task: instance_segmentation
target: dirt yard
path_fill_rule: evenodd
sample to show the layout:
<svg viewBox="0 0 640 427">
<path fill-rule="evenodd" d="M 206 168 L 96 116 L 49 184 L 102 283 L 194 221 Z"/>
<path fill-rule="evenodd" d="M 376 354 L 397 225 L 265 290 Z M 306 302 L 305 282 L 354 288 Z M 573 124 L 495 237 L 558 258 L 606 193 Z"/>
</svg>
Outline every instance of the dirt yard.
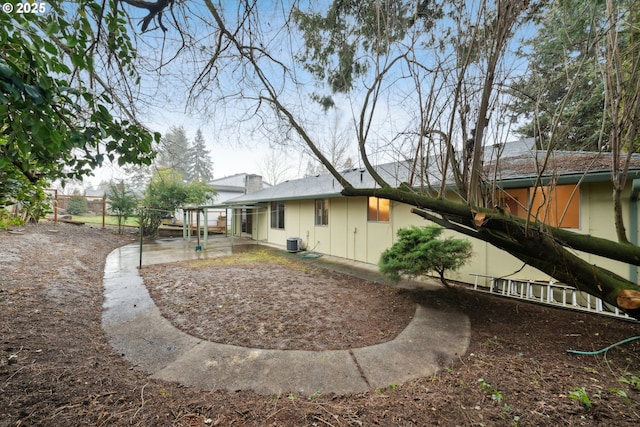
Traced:
<svg viewBox="0 0 640 427">
<path fill-rule="evenodd" d="M 640 325 L 502 299 L 458 288 L 438 291 L 396 289 L 324 269 L 318 265 L 272 251 L 243 254 L 198 265 L 183 263 L 144 267 L 142 273 L 157 305 L 176 326 L 197 336 L 226 343 L 269 348 L 325 349 L 367 345 L 391 339 L 408 323 L 417 303 L 464 311 L 471 319 L 472 335 L 469 351 L 444 371 L 432 377 L 356 395 L 292 395 L 262 396 L 249 392 L 207 392 L 149 379 L 112 351 L 101 328 L 103 266 L 106 255 L 117 246 L 133 242 L 136 236 L 118 236 L 108 230 L 64 224 L 43 223 L 12 232 L 0 231 L 0 426 L 61 425 L 126 426 L 419 426 L 430 425 L 455 426 L 637 426 L 640 422 L 640 340 L 613 348 L 601 356 L 568 355 L 567 349 L 596 350 L 640 333 Z M 290 292 L 282 292 L 282 281 L 288 281 Z"/>
<path fill-rule="evenodd" d="M 196 337 L 215 342 L 265 349 L 327 350 L 358 348 L 392 340 L 407 326 L 415 312 L 415 303 L 408 294 L 393 288 L 357 278 L 335 273 L 298 260 L 279 251 L 251 245 L 248 252 L 242 252 L 229 257 L 142 267 L 142 276 L 154 300 L 164 314 L 174 325 Z"/>
</svg>

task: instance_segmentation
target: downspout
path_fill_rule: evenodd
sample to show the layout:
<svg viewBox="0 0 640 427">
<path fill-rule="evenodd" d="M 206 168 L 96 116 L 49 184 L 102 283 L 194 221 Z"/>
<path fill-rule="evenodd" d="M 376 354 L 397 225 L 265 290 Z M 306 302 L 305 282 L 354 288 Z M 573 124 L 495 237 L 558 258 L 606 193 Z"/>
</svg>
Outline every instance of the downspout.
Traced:
<svg viewBox="0 0 640 427">
<path fill-rule="evenodd" d="M 640 194 L 640 179 L 633 179 L 632 184 L 630 199 L 630 242 L 635 245 L 638 245 L 638 214 L 639 216 L 638 202 Z M 629 265 L 629 280 L 634 283 L 638 283 L 638 266 L 634 265 Z"/>
</svg>

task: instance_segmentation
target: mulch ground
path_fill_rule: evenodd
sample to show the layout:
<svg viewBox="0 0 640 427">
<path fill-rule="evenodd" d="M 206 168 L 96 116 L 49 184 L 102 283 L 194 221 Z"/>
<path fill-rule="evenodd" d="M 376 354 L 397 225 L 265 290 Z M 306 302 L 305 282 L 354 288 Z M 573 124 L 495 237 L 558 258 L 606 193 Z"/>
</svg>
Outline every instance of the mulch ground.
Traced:
<svg viewBox="0 0 640 427">
<path fill-rule="evenodd" d="M 178 326 L 204 338 L 273 348 L 322 348 L 365 345 L 390 338 L 406 324 L 417 303 L 462 311 L 469 316 L 473 330 L 469 350 L 446 369 L 432 377 L 356 395 L 263 396 L 250 392 L 203 391 L 147 378 L 110 349 L 101 327 L 104 257 L 114 248 L 132 242 L 136 236 L 118 236 L 109 230 L 66 224 L 41 223 L 16 233 L 0 232 L 0 426 L 56 425 L 225 426 L 421 426 L 425 425 L 462 426 L 498 425 L 511 426 L 634 426 L 640 423 L 640 340 L 616 347 L 599 356 L 569 355 L 567 349 L 596 350 L 640 333 L 639 324 L 497 298 L 459 288 L 430 291 L 423 289 L 404 290 L 383 287 L 364 279 L 356 279 L 295 261 L 285 254 L 282 263 L 272 251 L 259 260 L 231 259 L 228 264 L 191 266 L 180 263 L 160 267 L 143 267 L 142 273 L 158 306 Z M 289 284 L 294 291 L 280 292 L 281 284 L 294 277 Z M 222 285 L 233 279 L 235 288 Z"/>
<path fill-rule="evenodd" d="M 409 294 L 405 291 L 355 277 L 349 277 L 305 263 L 283 253 L 263 246 L 257 247 L 251 245 L 249 250 L 221 258 L 146 266 L 141 271 L 144 282 L 163 315 L 177 327 L 196 337 L 215 342 L 255 348 L 293 350 L 335 350 L 365 347 L 394 339 L 410 322 L 417 306 Z"/>
</svg>

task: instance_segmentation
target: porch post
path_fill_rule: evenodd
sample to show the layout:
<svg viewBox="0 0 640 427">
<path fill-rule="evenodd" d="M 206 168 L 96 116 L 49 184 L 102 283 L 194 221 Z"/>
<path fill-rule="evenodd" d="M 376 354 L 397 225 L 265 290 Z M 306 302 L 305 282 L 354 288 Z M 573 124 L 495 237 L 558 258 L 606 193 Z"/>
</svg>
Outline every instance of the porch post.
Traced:
<svg viewBox="0 0 640 427">
<path fill-rule="evenodd" d="M 205 249 L 207 248 L 208 230 L 208 210 L 207 208 L 203 208 L 204 227 L 203 244 L 203 248 Z"/>
</svg>

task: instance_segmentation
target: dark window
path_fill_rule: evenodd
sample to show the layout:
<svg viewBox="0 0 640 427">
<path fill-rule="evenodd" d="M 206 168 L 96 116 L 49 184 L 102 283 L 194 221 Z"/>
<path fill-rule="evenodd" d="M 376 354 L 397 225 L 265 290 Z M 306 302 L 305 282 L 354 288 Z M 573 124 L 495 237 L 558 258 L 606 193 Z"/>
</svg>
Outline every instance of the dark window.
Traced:
<svg viewBox="0 0 640 427">
<path fill-rule="evenodd" d="M 329 199 L 315 199 L 315 225 L 328 225 L 329 205 Z"/>
<path fill-rule="evenodd" d="M 247 233 L 251 233 L 252 231 L 252 221 L 253 211 L 250 209 L 242 209 L 242 232 Z"/>
<path fill-rule="evenodd" d="M 285 228 L 284 224 L 285 214 L 285 202 L 271 202 L 270 206 L 271 212 L 271 228 L 281 229 Z"/>
</svg>

